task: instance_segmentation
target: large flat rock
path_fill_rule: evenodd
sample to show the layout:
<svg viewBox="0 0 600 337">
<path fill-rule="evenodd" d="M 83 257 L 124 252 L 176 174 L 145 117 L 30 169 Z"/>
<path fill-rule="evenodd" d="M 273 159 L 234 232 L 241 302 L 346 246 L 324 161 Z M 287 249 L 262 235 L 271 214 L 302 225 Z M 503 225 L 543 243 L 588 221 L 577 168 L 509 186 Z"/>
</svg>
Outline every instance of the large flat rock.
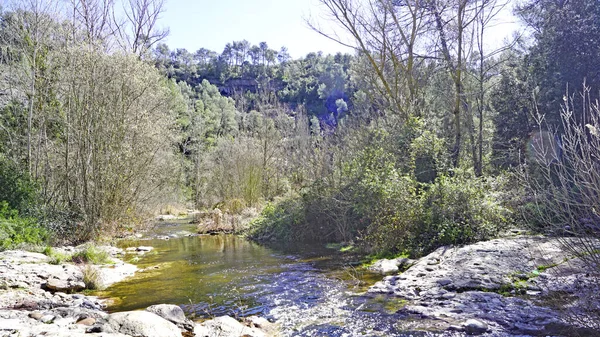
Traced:
<svg viewBox="0 0 600 337">
<path fill-rule="evenodd" d="M 402 274 L 387 276 L 368 290 L 372 294 L 383 294 L 408 300 L 408 305 L 403 309 L 408 313 L 442 321 L 449 329 L 478 334 L 486 331 L 485 326 L 491 331 L 500 331 L 507 334 L 540 335 L 553 333 L 550 327 L 566 326 L 559 311 L 543 306 L 538 299 L 557 291 L 569 292 L 577 296 L 577 283 L 591 284 L 583 264 L 563 249 L 559 240 L 535 236 L 497 239 L 460 247 L 443 247 L 420 259 Z"/>
<path fill-rule="evenodd" d="M 128 312 L 123 312 L 115 313 L 110 315 L 104 328 L 106 332 L 113 333 L 118 333 L 138 337 L 181 337 L 181 331 L 176 325 L 153 313 L 146 311 L 132 311 Z"/>
</svg>

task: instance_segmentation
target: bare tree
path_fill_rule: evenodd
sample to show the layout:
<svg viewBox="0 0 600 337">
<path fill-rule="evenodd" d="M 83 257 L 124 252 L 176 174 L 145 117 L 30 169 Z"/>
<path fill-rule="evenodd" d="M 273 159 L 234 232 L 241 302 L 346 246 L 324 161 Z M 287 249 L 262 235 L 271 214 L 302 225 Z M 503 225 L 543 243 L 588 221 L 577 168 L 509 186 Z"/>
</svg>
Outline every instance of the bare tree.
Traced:
<svg viewBox="0 0 600 337">
<path fill-rule="evenodd" d="M 74 23 L 79 23 L 81 27 L 75 25 L 76 29 L 82 29 L 86 35 L 87 42 L 91 44 L 100 43 L 107 44 L 110 36 L 114 34 L 113 16 L 114 10 L 114 0 L 71 0 L 72 12 Z"/>
<path fill-rule="evenodd" d="M 308 22 L 314 30 L 338 42 L 356 49 L 367 59 L 376 76 L 373 83 L 381 97 L 387 98 L 388 102 L 405 120 L 412 115 L 419 116 L 423 108 L 420 100 L 427 74 L 421 66 L 428 58 L 442 63 L 453 82 L 453 104 L 449 110 L 453 120 L 454 142 L 451 152 L 452 163 L 455 167 L 459 166 L 463 144 L 463 120 L 467 121 L 467 127 L 474 132 L 474 126 L 465 88 L 468 71 L 468 61 L 472 58 L 476 42 L 480 52 L 481 64 L 493 54 L 484 54 L 485 29 L 506 3 L 493 0 L 472 1 L 468 0 L 373 0 L 367 1 L 349 0 L 320 0 L 327 10 L 330 19 L 336 22 L 355 40 L 351 43 L 341 40 L 338 35 L 323 30 L 315 22 Z M 473 159 L 477 172 L 481 173 L 481 163 L 482 151 L 473 145 Z M 476 143 L 474 133 L 470 132 L 472 145 Z M 483 126 L 481 117 L 479 128 L 481 134 Z M 480 134 L 478 144 L 483 143 Z"/>
<path fill-rule="evenodd" d="M 338 23 L 354 39 L 354 43 L 348 43 L 333 33 L 324 31 L 317 23 L 308 21 L 309 25 L 316 31 L 329 38 L 359 51 L 361 56 L 366 58 L 376 75 L 372 83 L 378 94 L 385 99 L 390 107 L 405 120 L 415 111 L 414 107 L 418 104 L 421 75 L 418 71 L 419 62 L 423 60 L 418 53 L 419 45 L 419 35 L 424 32 L 424 10 L 419 1 L 407 1 L 398 7 L 395 1 L 387 0 L 373 0 L 366 2 L 351 0 L 320 0 L 328 12 L 330 19 Z"/>
<path fill-rule="evenodd" d="M 584 88 L 583 94 L 577 96 L 581 99 L 582 113 L 588 118 L 584 123 L 576 117 L 574 97 L 565 96 L 565 100 L 561 115 L 562 125 L 561 132 L 540 131 L 532 137 L 529 146 L 531 150 L 528 165 L 524 167 L 519 176 L 528 197 L 524 220 L 538 230 L 542 230 L 556 236 L 564 249 L 584 264 L 590 282 L 580 287 L 583 291 L 578 294 L 578 301 L 568 305 L 567 318 L 592 329 L 600 329 L 600 318 L 598 288 L 600 277 L 600 118 L 600 107 L 598 101 L 590 101 L 590 88 Z M 542 116 L 538 116 L 538 124 L 547 129 Z"/>
<path fill-rule="evenodd" d="M 124 2 L 125 22 L 118 22 L 115 18 L 115 24 L 118 28 L 118 32 L 125 47 L 133 53 L 141 57 L 154 45 L 167 37 L 169 33 L 169 29 L 162 29 L 158 27 L 158 22 L 162 13 L 164 12 L 165 0 L 128 0 Z"/>
</svg>

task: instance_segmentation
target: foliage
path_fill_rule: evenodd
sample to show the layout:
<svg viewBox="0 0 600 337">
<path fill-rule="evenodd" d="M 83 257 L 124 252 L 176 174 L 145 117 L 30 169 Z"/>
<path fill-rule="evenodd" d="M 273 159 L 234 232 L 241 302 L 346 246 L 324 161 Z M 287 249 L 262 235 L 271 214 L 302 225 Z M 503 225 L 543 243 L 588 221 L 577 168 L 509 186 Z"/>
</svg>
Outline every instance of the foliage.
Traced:
<svg viewBox="0 0 600 337">
<path fill-rule="evenodd" d="M 302 233 L 297 227 L 304 224 L 304 211 L 302 203 L 298 198 L 288 199 L 275 203 L 268 203 L 263 209 L 259 217 L 252 221 L 249 225 L 246 231 L 246 235 L 258 241 L 265 242 L 286 242 L 290 243 L 296 238 L 292 235 L 296 233 Z"/>
<path fill-rule="evenodd" d="M 64 253 L 57 251 L 51 247 L 49 246 L 48 246 L 43 249 L 43 254 L 49 257 L 49 264 L 58 265 L 68 261 L 71 261 L 73 255 Z"/>
<path fill-rule="evenodd" d="M 87 244 L 84 249 L 72 255 L 71 259 L 73 262 L 80 263 L 103 264 L 108 264 L 112 262 L 108 253 L 104 250 L 99 248 L 92 244 Z"/>
<path fill-rule="evenodd" d="M 537 141 L 532 143 L 532 150 L 528 165 L 519 172 L 520 181 L 525 188 L 522 209 L 525 223 L 529 224 L 533 229 L 546 234 L 557 236 L 562 248 L 581 260 L 587 268 L 589 275 L 597 281 L 600 277 L 600 250 L 598 250 L 598 239 L 600 239 L 600 199 L 600 172 L 599 168 L 600 148 L 600 109 L 597 103 L 585 106 L 579 115 L 574 112 L 576 105 L 573 101 L 567 100 L 564 104 L 561 114 L 562 125 L 560 133 L 550 134 L 549 141 Z M 582 297 L 582 302 L 578 304 L 581 310 L 567 313 L 568 318 L 576 321 L 585 326 L 596 329 L 598 320 L 597 301 L 595 294 L 590 294 Z M 586 120 L 582 121 L 579 116 L 586 116 Z"/>
<path fill-rule="evenodd" d="M 0 200 L 6 202 L 8 207 L 22 214 L 31 213 L 36 204 L 38 201 L 38 187 L 34 181 L 29 176 L 26 171 L 8 159 L 1 155 L 0 156 Z"/>
<path fill-rule="evenodd" d="M 434 145 L 439 141 L 426 131 L 409 143 L 403 136 L 392 135 L 384 130 L 375 128 L 366 134 L 362 133 L 346 135 L 346 144 L 356 144 L 354 148 L 347 148 L 342 151 L 347 153 L 329 174 L 318 179 L 302 191 L 301 197 L 288 200 L 266 208 L 259 219 L 253 223 L 252 237 L 259 239 L 277 238 L 276 241 L 344 242 L 349 243 L 355 242 L 365 251 L 372 254 L 385 255 L 403 253 L 419 256 L 425 254 L 442 245 L 463 244 L 492 237 L 507 225 L 509 212 L 503 205 L 502 179 L 479 178 L 465 171 L 456 171 L 451 175 L 445 173 L 444 168 L 448 160 L 444 157 L 443 144 Z M 428 166 L 435 172 L 431 181 L 418 182 L 415 167 L 424 165 L 417 159 L 431 156 Z M 406 156 L 402 149 L 414 154 Z"/>
<path fill-rule="evenodd" d="M 85 285 L 85 289 L 92 290 L 102 290 L 102 283 L 100 278 L 100 274 L 95 266 L 87 264 L 82 266 L 81 265 L 81 269 L 83 277 L 83 281 Z"/>
<path fill-rule="evenodd" d="M 600 85 L 600 81 L 596 71 L 600 66 L 600 3 L 594 0 L 562 1 L 543 0 L 541 1 L 527 1 L 520 5 L 517 12 L 523 21 L 533 29 L 535 41 L 526 58 L 527 69 L 530 74 L 533 86 L 538 88 L 535 99 L 540 113 L 544 115 L 548 124 L 554 127 L 562 127 L 560 112 L 564 94 L 566 91 L 585 93 L 582 84 L 594 89 L 588 92 L 592 101 L 599 98 L 597 89 Z M 576 113 L 581 113 L 585 107 L 581 104 L 582 100 L 574 100 Z"/>
<path fill-rule="evenodd" d="M 8 202 L 4 201 L 0 201 L 0 250 L 13 249 L 21 245 L 41 245 L 45 243 L 48 238 L 48 233 L 46 229 L 39 225 L 36 219 L 27 217 L 21 217 L 16 209 L 10 209 Z"/>
</svg>

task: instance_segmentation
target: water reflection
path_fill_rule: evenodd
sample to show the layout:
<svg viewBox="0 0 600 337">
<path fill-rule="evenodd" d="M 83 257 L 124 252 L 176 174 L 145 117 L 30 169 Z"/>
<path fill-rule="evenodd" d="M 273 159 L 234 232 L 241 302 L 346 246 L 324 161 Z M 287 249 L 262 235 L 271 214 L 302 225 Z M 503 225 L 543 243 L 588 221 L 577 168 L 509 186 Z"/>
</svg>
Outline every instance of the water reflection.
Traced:
<svg viewBox="0 0 600 337">
<path fill-rule="evenodd" d="M 123 247 L 145 245 L 153 246 L 155 250 L 140 258 L 136 264 L 145 270 L 129 280 L 115 285 L 99 295 L 119 299 L 107 309 L 111 312 L 142 309 L 154 304 L 164 303 L 180 305 L 190 318 L 199 318 L 226 315 L 237 317 L 260 315 L 279 322 L 285 336 L 430 336 L 430 332 L 403 332 L 401 322 L 406 319 L 400 310 L 405 304 L 401 301 L 385 298 L 371 298 L 354 294 L 340 276 L 341 265 L 352 262 L 335 255 L 330 249 L 326 251 L 313 246 L 296 247 L 296 252 L 272 250 L 232 235 L 181 237 L 177 239 L 121 242 Z"/>
</svg>

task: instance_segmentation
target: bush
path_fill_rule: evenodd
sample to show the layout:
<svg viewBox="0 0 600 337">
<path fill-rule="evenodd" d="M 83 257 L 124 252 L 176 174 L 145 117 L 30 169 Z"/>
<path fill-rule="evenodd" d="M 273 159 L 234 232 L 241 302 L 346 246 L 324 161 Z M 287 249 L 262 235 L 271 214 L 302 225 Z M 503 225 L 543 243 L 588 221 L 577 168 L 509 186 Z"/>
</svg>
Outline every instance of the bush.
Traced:
<svg viewBox="0 0 600 337">
<path fill-rule="evenodd" d="M 81 267 L 83 277 L 83 281 L 86 289 L 91 290 L 102 290 L 102 284 L 101 280 L 100 275 L 97 268 L 91 265 L 85 265 Z"/>
<path fill-rule="evenodd" d="M 587 269 L 588 274 L 597 284 L 600 279 L 600 148 L 600 108 L 597 102 L 585 106 L 579 114 L 575 114 L 573 101 L 566 100 L 561 115 L 562 124 L 559 132 L 539 132 L 545 137 L 533 137 L 529 145 L 530 151 L 527 165 L 523 166 L 519 176 L 525 189 L 521 210 L 525 221 L 535 230 L 558 237 L 563 249 L 583 261 Z M 567 319 L 597 330 L 600 317 L 598 306 L 597 289 L 590 288 L 590 296 L 582 296 L 576 306 L 571 306 L 574 312 L 567 312 Z M 589 94 L 590 88 L 585 88 L 584 92 Z M 545 125 L 539 121 L 540 130 Z M 588 95 L 586 102 L 593 102 Z"/>
<path fill-rule="evenodd" d="M 50 264 L 57 265 L 61 264 L 72 259 L 72 255 L 55 251 L 52 247 L 48 246 L 44 248 L 43 253 L 44 254 L 50 258 L 48 263 Z"/>
<path fill-rule="evenodd" d="M 418 251 L 427 252 L 444 245 L 450 245 L 465 244 L 486 239 L 497 235 L 499 231 L 507 226 L 510 212 L 502 204 L 501 192 L 502 178 L 478 178 L 472 175 L 461 172 L 451 177 L 441 176 L 432 184 L 428 185 L 421 197 L 421 207 L 423 212 L 419 227 L 416 231 L 421 246 L 412 248 Z"/>
<path fill-rule="evenodd" d="M 38 197 L 38 191 L 37 186 L 25 171 L 17 165 L 0 155 L 0 201 L 5 201 L 10 209 L 16 210 L 19 214 L 23 215 L 27 214 L 30 215 L 35 207 Z"/>
<path fill-rule="evenodd" d="M 301 226 L 305 224 L 304 215 L 304 208 L 302 202 L 297 198 L 292 198 L 276 203 L 268 203 L 263 209 L 260 216 L 251 222 L 248 227 L 245 234 L 255 240 L 263 242 L 272 241 L 276 241 L 286 243 L 296 240 L 302 231 Z"/>
<path fill-rule="evenodd" d="M 13 249 L 21 245 L 41 245 L 45 243 L 48 238 L 48 231 L 38 224 L 36 220 L 32 218 L 20 217 L 18 211 L 10 208 L 8 202 L 4 201 L 0 201 L 0 250 Z"/>
<path fill-rule="evenodd" d="M 431 133 L 424 132 L 411 143 L 400 137 L 393 136 L 384 130 L 374 129 L 357 138 L 355 148 L 344 152 L 353 154 L 342 158 L 333 165 L 335 169 L 316 179 L 314 183 L 303 190 L 300 198 L 285 201 L 265 209 L 260 219 L 253 223 L 255 238 L 276 238 L 280 241 L 299 241 L 329 243 L 340 242 L 357 244 L 367 253 L 379 255 L 392 255 L 400 253 L 416 256 L 426 254 L 442 245 L 464 244 L 493 237 L 508 224 L 509 211 L 504 206 L 503 190 L 504 178 L 480 178 L 469 172 L 458 170 L 449 173 L 442 142 Z M 409 155 L 395 148 L 395 144 L 403 147 Z"/>
<path fill-rule="evenodd" d="M 112 262 L 108 253 L 104 250 L 100 249 L 92 244 L 87 244 L 84 249 L 72 255 L 72 261 L 76 263 L 106 264 L 110 263 Z"/>
</svg>

